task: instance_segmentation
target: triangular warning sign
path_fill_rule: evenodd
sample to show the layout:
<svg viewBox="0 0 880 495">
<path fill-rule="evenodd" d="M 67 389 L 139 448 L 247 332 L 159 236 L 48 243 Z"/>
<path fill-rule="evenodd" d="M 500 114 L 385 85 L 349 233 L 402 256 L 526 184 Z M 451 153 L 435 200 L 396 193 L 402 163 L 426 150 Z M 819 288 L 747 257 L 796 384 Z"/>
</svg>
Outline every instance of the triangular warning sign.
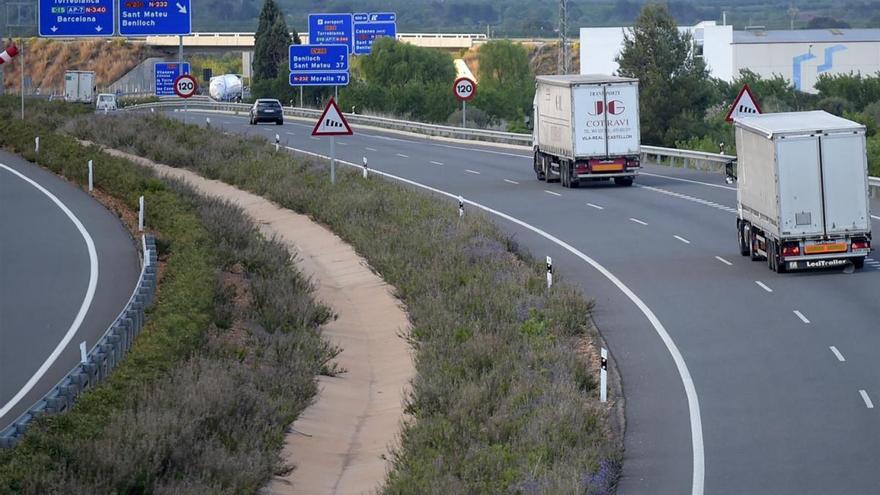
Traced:
<svg viewBox="0 0 880 495">
<path fill-rule="evenodd" d="M 726 122 L 733 122 L 736 118 L 744 116 L 761 114 L 761 110 L 759 105 L 747 84 L 745 84 L 739 93 L 733 104 L 729 110 L 726 117 Z"/>
<path fill-rule="evenodd" d="M 352 135 L 353 133 L 351 128 L 341 112 L 334 99 L 331 97 L 322 114 L 319 120 L 312 131 L 312 136 L 324 136 L 347 135 Z"/>
</svg>

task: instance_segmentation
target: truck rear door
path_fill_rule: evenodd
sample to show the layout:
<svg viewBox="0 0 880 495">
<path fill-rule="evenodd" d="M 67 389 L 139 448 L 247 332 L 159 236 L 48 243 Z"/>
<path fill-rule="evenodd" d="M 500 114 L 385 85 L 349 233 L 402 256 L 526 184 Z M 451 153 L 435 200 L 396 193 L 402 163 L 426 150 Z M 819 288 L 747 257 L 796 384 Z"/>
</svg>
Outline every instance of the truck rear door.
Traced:
<svg viewBox="0 0 880 495">
<path fill-rule="evenodd" d="M 640 155 L 639 109 L 638 86 L 634 83 L 619 83 L 606 86 L 605 98 L 607 141 L 607 155 L 612 157 Z"/>
<path fill-rule="evenodd" d="M 866 156 L 862 134 L 849 132 L 844 134 L 833 134 L 825 135 L 820 138 L 822 157 L 822 172 L 824 192 L 826 230 L 828 234 L 842 234 L 848 232 L 869 230 L 869 212 L 867 198 Z"/>
<path fill-rule="evenodd" d="M 781 223 L 779 229 L 782 235 L 790 235 L 807 236 L 824 234 L 822 186 L 819 146 L 819 139 L 815 136 L 782 137 L 776 141 L 777 145 L 779 219 Z"/>
</svg>

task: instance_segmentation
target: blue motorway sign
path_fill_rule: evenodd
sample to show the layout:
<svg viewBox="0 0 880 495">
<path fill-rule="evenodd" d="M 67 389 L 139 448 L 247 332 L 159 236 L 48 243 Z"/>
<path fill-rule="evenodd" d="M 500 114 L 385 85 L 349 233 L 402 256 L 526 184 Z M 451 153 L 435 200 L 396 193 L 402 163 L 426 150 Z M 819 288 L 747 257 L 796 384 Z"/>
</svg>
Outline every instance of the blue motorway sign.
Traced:
<svg viewBox="0 0 880 495">
<path fill-rule="evenodd" d="M 370 54 L 373 41 L 379 37 L 389 37 L 396 38 L 396 13 L 360 13 L 353 16 L 354 22 L 354 41 L 353 50 L 355 54 Z"/>
<path fill-rule="evenodd" d="M 39 0 L 39 37 L 77 37 L 114 36 L 114 0 Z"/>
<path fill-rule="evenodd" d="M 190 0 L 120 0 L 119 31 L 121 36 L 173 35 L 186 35 L 191 33 L 191 17 Z"/>
<path fill-rule="evenodd" d="M 346 86 L 349 82 L 349 72 L 290 72 L 289 84 L 292 86 Z"/>
<path fill-rule="evenodd" d="M 353 47 L 353 42 L 352 15 L 347 13 L 335 13 L 333 14 L 309 14 L 309 45 L 316 45 L 342 44 L 347 46 L 350 53 Z"/>
<path fill-rule="evenodd" d="M 174 82 L 181 74 L 190 74 L 190 68 L 189 63 L 156 63 L 154 67 L 155 77 L 155 96 L 175 96 Z M 181 72 L 181 65 L 183 69 Z"/>
<path fill-rule="evenodd" d="M 289 67 L 290 71 L 349 71 L 349 59 L 348 46 L 341 44 L 339 45 L 290 45 L 289 50 Z"/>
</svg>

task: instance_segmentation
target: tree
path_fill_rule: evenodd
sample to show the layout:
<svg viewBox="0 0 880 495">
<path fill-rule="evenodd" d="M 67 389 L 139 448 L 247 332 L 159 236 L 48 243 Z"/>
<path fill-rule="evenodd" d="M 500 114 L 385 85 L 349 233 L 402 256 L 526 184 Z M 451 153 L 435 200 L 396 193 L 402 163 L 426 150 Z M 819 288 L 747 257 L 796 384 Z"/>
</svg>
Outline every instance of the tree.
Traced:
<svg viewBox="0 0 880 495">
<path fill-rule="evenodd" d="M 281 65 L 286 65 L 289 44 L 301 44 L 298 34 L 294 32 L 292 38 L 288 29 L 284 16 L 273 0 L 265 0 L 260 16 L 258 28 L 255 35 L 255 45 L 253 69 L 254 82 L 274 80 L 278 75 L 279 71 L 286 72 Z"/>
<path fill-rule="evenodd" d="M 475 105 L 485 111 L 490 117 L 521 121 L 522 117 L 528 112 L 532 104 L 535 88 L 535 77 L 529 65 L 529 58 L 523 46 L 504 39 L 503 41 L 491 41 L 481 46 L 479 50 L 479 83 Z"/>
<path fill-rule="evenodd" d="M 642 10 L 633 27 L 625 33 L 623 51 L 615 58 L 619 65 L 618 75 L 639 78 L 642 140 L 648 144 L 669 145 L 700 135 L 706 110 L 716 98 L 714 88 L 703 60 L 693 56 L 693 43 L 689 33 L 679 31 L 665 4 L 648 4 Z"/>
</svg>

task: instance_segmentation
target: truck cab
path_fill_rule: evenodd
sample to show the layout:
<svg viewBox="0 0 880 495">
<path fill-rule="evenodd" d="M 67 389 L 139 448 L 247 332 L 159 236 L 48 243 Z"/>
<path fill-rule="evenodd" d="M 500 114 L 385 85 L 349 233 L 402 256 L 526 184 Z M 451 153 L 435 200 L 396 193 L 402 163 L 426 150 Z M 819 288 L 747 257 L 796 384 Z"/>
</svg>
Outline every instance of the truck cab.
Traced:
<svg viewBox="0 0 880 495">
<path fill-rule="evenodd" d="M 117 99 L 115 94 L 107 93 L 101 93 L 103 94 L 98 94 L 96 102 L 96 111 L 100 112 L 117 111 Z"/>
</svg>

